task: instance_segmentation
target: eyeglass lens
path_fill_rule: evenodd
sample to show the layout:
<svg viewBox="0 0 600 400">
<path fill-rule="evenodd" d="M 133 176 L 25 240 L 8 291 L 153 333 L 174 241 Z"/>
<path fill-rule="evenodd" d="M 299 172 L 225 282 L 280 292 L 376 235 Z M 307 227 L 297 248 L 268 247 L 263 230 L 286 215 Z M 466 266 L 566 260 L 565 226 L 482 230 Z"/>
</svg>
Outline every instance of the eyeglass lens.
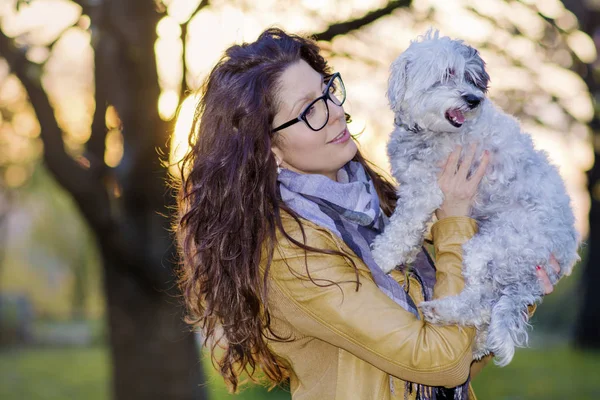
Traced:
<svg viewBox="0 0 600 400">
<path fill-rule="evenodd" d="M 309 106 L 304 113 L 304 117 L 309 126 L 314 130 L 320 130 L 327 124 L 329 116 L 329 109 L 326 103 L 326 98 L 321 98 Z M 335 105 L 340 106 L 344 103 L 346 97 L 345 88 L 340 77 L 336 75 L 329 86 L 329 97 Z"/>
</svg>

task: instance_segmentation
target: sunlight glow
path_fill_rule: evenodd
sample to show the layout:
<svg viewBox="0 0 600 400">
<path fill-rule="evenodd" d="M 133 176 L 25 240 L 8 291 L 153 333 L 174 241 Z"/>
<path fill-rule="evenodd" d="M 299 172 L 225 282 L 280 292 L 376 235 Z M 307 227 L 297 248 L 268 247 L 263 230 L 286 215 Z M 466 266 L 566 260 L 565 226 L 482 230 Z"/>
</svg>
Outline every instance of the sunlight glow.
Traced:
<svg viewBox="0 0 600 400">
<path fill-rule="evenodd" d="M 571 33 L 567 38 L 567 42 L 569 46 L 581 61 L 585 63 L 591 63 L 595 61 L 597 57 L 596 48 L 595 44 L 591 38 L 585 33 L 578 30 Z"/>
<path fill-rule="evenodd" d="M 110 167 L 114 167 L 118 166 L 123 156 L 123 137 L 121 131 L 117 129 L 112 129 L 107 133 L 106 140 L 106 147 L 104 159 L 106 164 Z"/>
<path fill-rule="evenodd" d="M 567 98 L 558 99 L 559 103 L 575 118 L 580 121 L 586 123 L 590 121 L 593 117 L 594 113 L 594 109 L 589 94 L 583 92 L 575 96 Z"/>
<path fill-rule="evenodd" d="M 155 51 L 158 56 L 157 59 L 157 64 L 160 86 L 164 89 L 177 89 L 179 86 L 182 78 L 183 64 L 182 56 L 183 52 L 183 46 L 182 41 L 178 38 L 159 38 L 155 44 Z"/>
<path fill-rule="evenodd" d="M 439 18 L 443 18 L 443 22 L 449 29 L 460 31 L 461 33 L 461 37 L 467 40 L 474 40 L 479 43 L 484 41 L 494 34 L 495 29 L 496 29 L 492 23 L 479 17 L 471 11 L 464 9 L 454 10 L 452 18 L 445 18 L 442 13 L 438 14 Z"/>
<path fill-rule="evenodd" d="M 36 64 L 41 64 L 45 62 L 48 58 L 50 54 L 49 49 L 45 46 L 31 46 L 27 51 L 26 55 L 27 59 Z"/>
<path fill-rule="evenodd" d="M 2 79 L 2 90 L 0 90 L 0 103 L 4 104 L 8 104 L 18 100 L 24 97 L 24 92 L 21 83 L 15 75 L 9 75 Z"/>
<path fill-rule="evenodd" d="M 529 67 L 534 67 L 540 64 L 540 57 L 534 57 L 540 55 L 537 47 L 537 43 L 526 37 L 522 36 L 515 36 L 517 37 L 508 38 L 508 42 L 503 47 L 504 51 L 515 60 L 517 60 Z"/>
<path fill-rule="evenodd" d="M 64 132 L 65 145 L 71 154 L 80 154 L 91 133 L 91 125 L 95 106 L 93 93 L 94 87 L 94 54 L 90 45 L 91 31 L 84 31 L 77 27 L 73 27 L 64 32 L 59 40 L 55 43 L 51 55 L 44 65 L 42 79 L 42 83 L 54 108 L 57 121 Z"/>
<path fill-rule="evenodd" d="M 73 2 L 68 0 L 48 0 L 44 1 L 33 1 L 29 4 L 22 7 L 18 13 L 14 7 L 11 17 L 2 19 L 3 24 L 2 29 L 8 36 L 13 37 L 23 34 L 27 31 L 27 42 L 32 44 L 43 45 L 50 43 L 67 27 L 76 23 L 80 17 L 81 8 Z"/>
<path fill-rule="evenodd" d="M 27 179 L 29 174 L 27 170 L 24 166 L 20 165 L 9 165 L 4 172 L 4 181 L 8 187 L 13 188 L 19 187 L 24 184 Z"/>
<path fill-rule="evenodd" d="M 121 121 L 117 111 L 115 107 L 111 105 L 110 105 L 106 108 L 105 119 L 105 123 L 107 128 L 111 129 L 115 128 L 119 128 L 121 125 Z"/>
<path fill-rule="evenodd" d="M 548 129 L 538 124 L 525 122 L 523 125 L 524 129 L 531 134 L 536 148 L 542 150 L 546 151 L 551 162 L 558 167 L 560 173 L 564 180 L 568 192 L 571 197 L 576 219 L 575 223 L 576 227 L 579 232 L 585 233 L 589 230 L 586 210 L 588 210 L 590 205 L 589 193 L 587 192 L 585 175 L 580 173 L 580 164 L 572 162 L 574 153 L 577 149 L 573 148 L 571 143 L 563 133 Z M 589 151 L 585 153 L 589 158 Z"/>
<path fill-rule="evenodd" d="M 587 87 L 581 78 L 574 72 L 548 63 L 543 65 L 538 72 L 538 84 L 545 90 L 559 98 L 568 98 L 587 91 Z"/>
<path fill-rule="evenodd" d="M 90 28 L 91 24 L 91 20 L 89 16 L 87 15 L 81 15 L 79 19 L 77 24 L 80 29 L 86 30 Z"/>
<path fill-rule="evenodd" d="M 564 10 L 561 16 L 556 19 L 555 22 L 557 26 L 567 32 L 577 28 L 578 24 L 577 17 L 573 13 L 568 10 Z"/>
<path fill-rule="evenodd" d="M 176 19 L 169 16 L 164 16 L 158 23 L 156 28 L 157 34 L 160 38 L 166 38 L 170 39 L 177 38 L 181 37 L 182 31 L 180 26 Z"/>
<path fill-rule="evenodd" d="M 531 39 L 538 40 L 542 38 L 546 24 L 546 22 L 538 16 L 536 12 L 524 4 L 514 1 L 510 1 L 510 11 L 505 15 L 520 31 Z"/>
<path fill-rule="evenodd" d="M 167 10 L 169 15 L 174 18 L 177 22 L 181 24 L 186 22 L 191 18 L 192 14 L 197 8 L 200 3 L 200 0 L 173 0 L 164 3 L 168 6 Z"/>
<path fill-rule="evenodd" d="M 443 35 L 460 38 L 479 49 L 491 76 L 490 98 L 509 112 L 519 113 L 519 119 L 533 127 L 537 142 L 551 153 L 556 163 L 567 163 L 561 170 L 572 190 L 579 191 L 574 197 L 579 206 L 579 221 L 585 220 L 585 169 L 593 160 L 590 135 L 585 125 L 594 115 L 593 103 L 586 84 L 580 76 L 569 70 L 575 57 L 586 63 L 592 63 L 597 56 L 593 40 L 578 29 L 578 20 L 557 0 L 419 0 L 347 35 L 338 36 L 330 42 L 322 43 L 323 52 L 333 68 L 343 74 L 348 90 L 346 109 L 355 121 L 349 126 L 354 133 L 365 130 L 359 139 L 363 151 L 380 166 L 387 165 L 385 145 L 394 118 L 385 98 L 389 65 L 409 44 L 411 40 L 431 27 L 439 29 Z M 156 26 L 157 40 L 155 44 L 156 60 L 161 92 L 156 104 L 162 119 L 176 119 L 170 157 L 171 163 L 176 165 L 188 149 L 187 141 L 197 100 L 195 96 L 187 97 L 178 111 L 183 78 L 192 91 L 197 90 L 226 48 L 236 43 L 255 40 L 259 32 L 272 25 L 301 34 L 318 32 L 335 23 L 356 18 L 388 4 L 390 0 L 288 0 L 237 0 L 233 2 L 212 2 L 195 14 L 201 0 L 162 0 L 166 13 Z M 38 0 L 15 14 L 14 7 L 3 15 L 3 30 L 11 37 L 23 34 L 18 41 L 28 45 L 27 57 L 37 63 L 45 63 L 42 82 L 64 131 L 66 147 L 75 153 L 82 150 L 89 135 L 94 106 L 93 89 L 93 51 L 90 44 L 90 20 L 72 0 Z M 118 165 L 122 157 L 121 122 L 113 107 L 109 105 L 105 121 L 109 130 L 105 158 L 110 165 Z M 21 95 L 25 91 L 10 76 L 4 79 L 0 97 Z M 12 121 L 14 131 L 40 132 L 28 119 Z M 42 47 L 73 23 L 51 52 Z M 187 46 L 184 77 L 183 40 Z M 187 23 L 187 35 L 183 38 L 181 24 Z M 553 19 L 561 31 L 552 26 L 547 18 Z"/>
<path fill-rule="evenodd" d="M 565 9 L 563 5 L 560 0 L 534 0 L 530 2 L 534 4 L 540 12 L 540 13 L 549 18 L 555 19 L 559 17 L 564 13 Z"/>
<path fill-rule="evenodd" d="M 177 110 L 179 99 L 179 95 L 176 91 L 172 90 L 162 91 L 158 100 L 158 106 L 159 114 L 162 119 L 166 121 L 170 120 L 174 117 Z"/>
<path fill-rule="evenodd" d="M 22 111 L 15 114 L 12 119 L 12 125 L 15 131 L 15 133 L 21 136 L 32 138 L 38 137 L 40 132 L 40 127 L 38 121 L 35 116 L 33 112 L 25 112 L 25 110 L 20 110 Z"/>
<path fill-rule="evenodd" d="M 192 127 L 194 115 L 197 103 L 199 99 L 197 95 L 190 95 L 183 101 L 178 113 L 174 132 L 171 138 L 169 162 L 170 166 L 170 172 L 172 176 L 179 177 L 180 175 L 179 171 L 181 167 L 181 161 L 189 149 L 188 140 Z"/>
</svg>

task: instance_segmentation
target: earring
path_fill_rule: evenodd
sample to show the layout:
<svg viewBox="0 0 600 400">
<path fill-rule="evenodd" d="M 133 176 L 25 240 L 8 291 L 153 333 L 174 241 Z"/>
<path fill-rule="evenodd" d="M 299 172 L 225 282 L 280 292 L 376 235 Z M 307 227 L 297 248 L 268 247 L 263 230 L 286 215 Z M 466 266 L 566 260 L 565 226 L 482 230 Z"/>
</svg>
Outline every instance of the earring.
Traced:
<svg viewBox="0 0 600 400">
<path fill-rule="evenodd" d="M 281 168 L 280 166 L 281 162 L 277 157 L 275 157 L 277 166 L 277 174 L 280 174 L 282 169 Z"/>
</svg>

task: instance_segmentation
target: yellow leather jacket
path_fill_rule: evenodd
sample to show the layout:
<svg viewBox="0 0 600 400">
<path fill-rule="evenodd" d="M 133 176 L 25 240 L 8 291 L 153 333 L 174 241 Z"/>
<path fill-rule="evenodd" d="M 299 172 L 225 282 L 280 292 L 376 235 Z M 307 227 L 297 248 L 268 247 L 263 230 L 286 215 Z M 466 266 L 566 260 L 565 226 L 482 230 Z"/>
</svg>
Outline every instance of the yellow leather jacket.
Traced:
<svg viewBox="0 0 600 400">
<path fill-rule="evenodd" d="M 268 340 L 270 348 L 286 362 L 290 371 L 290 388 L 293 400 L 381 400 L 404 399 L 405 381 L 416 382 L 424 385 L 453 387 L 464 383 L 469 375 L 474 376 L 489 359 L 472 363 L 472 344 L 475 333 L 474 328 L 432 325 L 400 307 L 377 288 L 367 267 L 333 232 L 303 219 L 307 245 L 322 249 L 340 250 L 351 255 L 358 269 L 360 284 L 357 291 L 356 271 L 346 259 L 340 256 L 310 252 L 306 253 L 279 234 L 268 278 L 268 306 L 272 319 L 271 325 L 274 333 L 291 340 L 287 341 Z M 466 217 L 449 217 L 436 222 L 432 228 L 437 274 L 433 297 L 438 298 L 457 294 L 463 289 L 464 283 L 461 272 L 462 256 L 462 245 L 477 232 L 476 221 Z M 283 215 L 283 222 L 286 233 L 303 243 L 301 229 L 289 215 Z M 409 277 L 409 294 L 417 304 L 423 300 L 419 283 L 415 278 Z M 391 275 L 403 285 L 406 275 L 394 270 Z M 307 279 L 307 265 L 310 276 L 316 284 Z M 470 400 L 475 398 L 470 387 Z"/>
</svg>

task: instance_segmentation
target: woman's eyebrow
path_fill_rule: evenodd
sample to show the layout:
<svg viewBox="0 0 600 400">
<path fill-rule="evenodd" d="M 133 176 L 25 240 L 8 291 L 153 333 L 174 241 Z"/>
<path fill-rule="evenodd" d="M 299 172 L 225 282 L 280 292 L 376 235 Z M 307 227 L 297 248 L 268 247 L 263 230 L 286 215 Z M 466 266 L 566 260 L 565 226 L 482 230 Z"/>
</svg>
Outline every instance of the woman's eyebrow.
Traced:
<svg viewBox="0 0 600 400">
<path fill-rule="evenodd" d="M 313 95 L 311 94 L 307 94 L 296 102 L 293 107 L 291 111 L 291 114 L 296 114 L 297 112 L 295 111 L 299 104 L 300 105 L 301 105 L 319 96 L 313 97 Z"/>
<path fill-rule="evenodd" d="M 320 95 L 315 96 L 312 94 L 306 94 L 306 95 L 302 97 L 302 98 L 295 102 L 291 110 L 291 114 L 296 114 L 297 112 L 295 111 L 298 106 L 303 104 L 308 101 L 316 99 Z M 323 86 L 324 78 L 325 77 L 321 76 L 321 87 Z"/>
</svg>

